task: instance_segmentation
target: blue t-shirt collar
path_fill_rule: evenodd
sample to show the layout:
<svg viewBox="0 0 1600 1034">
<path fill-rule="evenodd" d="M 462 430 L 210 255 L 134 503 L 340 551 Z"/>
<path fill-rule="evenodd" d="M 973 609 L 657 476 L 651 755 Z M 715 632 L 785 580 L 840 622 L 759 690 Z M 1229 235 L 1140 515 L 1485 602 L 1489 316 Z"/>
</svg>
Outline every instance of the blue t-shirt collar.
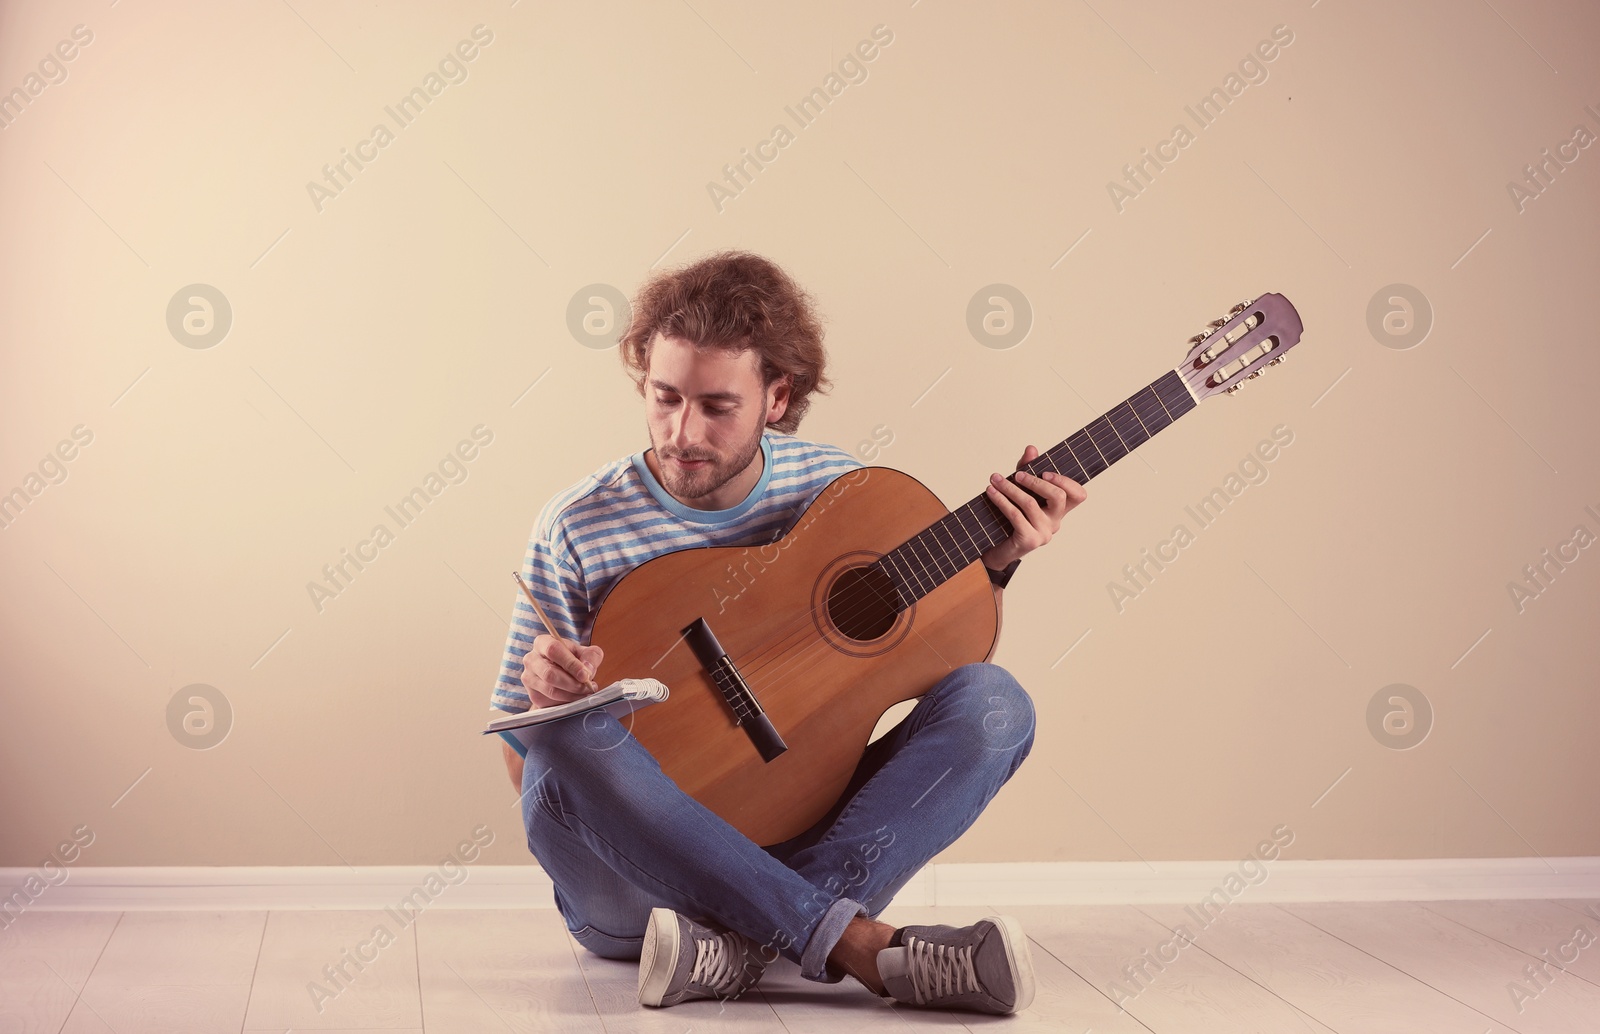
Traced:
<svg viewBox="0 0 1600 1034">
<path fill-rule="evenodd" d="M 749 511 L 763 496 L 770 480 L 773 466 L 769 434 L 763 433 L 760 439 L 763 467 L 760 477 L 744 500 L 730 508 L 711 511 L 697 509 L 686 505 L 671 496 L 652 473 L 642 450 L 631 457 L 632 463 L 648 491 L 662 507 L 681 519 L 699 524 L 718 525 L 734 521 Z"/>
</svg>

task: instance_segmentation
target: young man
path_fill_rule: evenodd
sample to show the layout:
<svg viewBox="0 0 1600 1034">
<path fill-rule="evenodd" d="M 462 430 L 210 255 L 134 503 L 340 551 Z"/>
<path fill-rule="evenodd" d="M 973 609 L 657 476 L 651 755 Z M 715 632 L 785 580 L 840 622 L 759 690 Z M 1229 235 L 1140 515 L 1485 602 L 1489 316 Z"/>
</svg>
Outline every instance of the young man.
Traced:
<svg viewBox="0 0 1600 1034">
<path fill-rule="evenodd" d="M 906 1004 L 1006 1013 L 1026 1008 L 1034 992 L 1028 944 L 1015 920 L 997 915 L 969 927 L 891 927 L 874 919 L 919 868 L 963 833 L 1026 756 L 1033 742 L 1032 701 L 1009 674 L 994 664 L 956 667 L 921 699 L 908 717 L 869 748 L 841 802 L 809 831 L 783 844 L 761 848 L 681 791 L 608 712 L 504 735 L 507 767 L 521 794 L 529 847 L 554 882 L 556 903 L 574 937 L 588 949 L 607 958 L 640 959 L 639 1001 L 656 1007 L 698 997 L 737 997 L 781 954 L 798 963 L 807 979 L 830 982 L 849 974 L 876 993 Z M 830 480 L 862 465 L 841 449 L 793 437 L 813 393 L 827 388 L 821 328 L 806 294 L 769 260 L 728 251 L 654 278 L 639 291 L 619 352 L 644 399 L 651 448 L 606 465 L 550 500 L 530 536 L 522 574 L 570 649 L 550 636 L 525 601 L 518 598 L 492 705 L 512 711 L 577 699 L 603 666 L 603 650 L 588 644 L 598 603 L 616 580 L 647 559 L 688 547 L 765 544 L 778 540 Z M 1081 485 L 1057 474 L 1017 476 L 1044 504 L 996 472 L 987 492 L 1014 528 L 1012 537 L 982 555 L 997 595 L 1021 556 L 1051 540 L 1066 513 L 1086 497 Z"/>
</svg>

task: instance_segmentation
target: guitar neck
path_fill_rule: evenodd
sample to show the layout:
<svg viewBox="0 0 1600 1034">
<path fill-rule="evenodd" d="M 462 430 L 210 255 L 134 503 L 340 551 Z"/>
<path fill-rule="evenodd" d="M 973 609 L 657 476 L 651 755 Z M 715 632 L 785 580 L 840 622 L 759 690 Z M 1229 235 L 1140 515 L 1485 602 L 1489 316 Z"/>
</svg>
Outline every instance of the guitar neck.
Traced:
<svg viewBox="0 0 1600 1034">
<path fill-rule="evenodd" d="M 1177 370 L 1169 371 L 1020 468 L 1037 476 L 1053 470 L 1082 484 L 1095 478 L 1198 404 Z M 904 610 L 1012 535 L 1012 525 L 985 493 L 978 495 L 883 556 L 875 564 L 894 582 Z"/>
</svg>

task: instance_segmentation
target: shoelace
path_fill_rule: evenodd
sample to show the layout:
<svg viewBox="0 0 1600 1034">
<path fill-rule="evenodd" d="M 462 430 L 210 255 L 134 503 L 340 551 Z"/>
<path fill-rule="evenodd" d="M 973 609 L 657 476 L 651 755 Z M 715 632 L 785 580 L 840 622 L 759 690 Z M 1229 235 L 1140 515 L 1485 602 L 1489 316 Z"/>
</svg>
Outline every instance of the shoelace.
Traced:
<svg viewBox="0 0 1600 1034">
<path fill-rule="evenodd" d="M 909 974 L 916 996 L 916 1004 L 921 1005 L 936 999 L 981 990 L 972 960 L 974 948 L 970 945 L 958 948 L 929 942 L 915 937 L 907 937 L 910 960 Z"/>
<path fill-rule="evenodd" d="M 731 939 L 724 935 L 696 940 L 696 955 L 690 975 L 690 983 L 699 983 L 720 994 L 732 989 L 738 976 L 730 947 Z"/>
</svg>

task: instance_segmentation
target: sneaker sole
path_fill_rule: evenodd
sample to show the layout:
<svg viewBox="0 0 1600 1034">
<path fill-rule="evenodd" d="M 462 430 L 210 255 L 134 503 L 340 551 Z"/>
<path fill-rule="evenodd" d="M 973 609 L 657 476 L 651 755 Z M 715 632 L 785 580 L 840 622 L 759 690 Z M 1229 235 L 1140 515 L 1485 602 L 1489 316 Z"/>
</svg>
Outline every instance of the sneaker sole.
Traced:
<svg viewBox="0 0 1600 1034">
<path fill-rule="evenodd" d="M 652 908 L 641 950 L 638 990 L 638 999 L 641 1005 L 649 1007 L 661 1007 L 678 960 L 680 932 L 676 914 L 669 908 Z"/>
<path fill-rule="evenodd" d="M 1013 1013 L 1025 1010 L 1032 1002 L 1036 989 L 1031 952 L 1028 941 L 1017 920 L 1009 916 L 992 916 L 987 918 L 1000 933 L 1006 952 L 1007 963 L 1013 976 L 1016 1000 L 1011 1009 Z"/>
</svg>

